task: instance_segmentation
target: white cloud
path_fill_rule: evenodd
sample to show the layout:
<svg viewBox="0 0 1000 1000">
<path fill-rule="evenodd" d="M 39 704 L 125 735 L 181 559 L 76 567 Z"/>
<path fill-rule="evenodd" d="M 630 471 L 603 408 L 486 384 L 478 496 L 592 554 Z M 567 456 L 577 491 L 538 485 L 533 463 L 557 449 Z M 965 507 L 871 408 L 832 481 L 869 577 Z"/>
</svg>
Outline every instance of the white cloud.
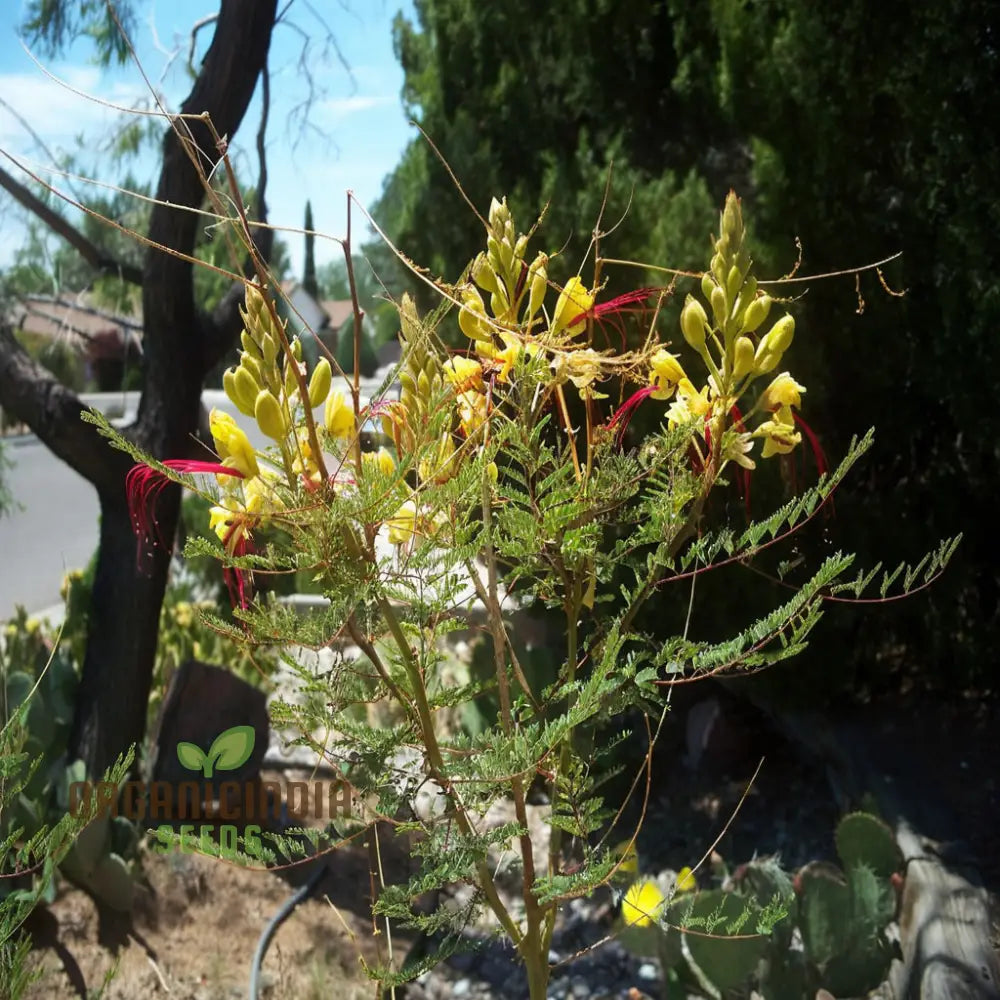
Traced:
<svg viewBox="0 0 1000 1000">
<path fill-rule="evenodd" d="M 68 87 L 40 72 L 0 73 L 0 97 L 25 120 L 46 143 L 53 147 L 70 147 L 78 135 L 100 132 L 109 128 L 120 113 L 106 105 L 82 95 L 91 95 L 111 104 L 127 107 L 132 105 L 143 97 L 143 93 L 136 85 L 117 83 L 108 85 L 97 66 L 60 66 L 52 71 L 54 75 L 66 83 Z M 33 151 L 37 155 L 33 139 L 14 115 L 5 106 L 0 106 L 0 146 L 13 153 Z"/>
<path fill-rule="evenodd" d="M 325 99 L 319 103 L 319 109 L 323 112 L 329 113 L 333 118 L 340 119 L 357 113 L 395 104 L 396 98 L 386 95 L 355 95 L 346 97 Z"/>
</svg>

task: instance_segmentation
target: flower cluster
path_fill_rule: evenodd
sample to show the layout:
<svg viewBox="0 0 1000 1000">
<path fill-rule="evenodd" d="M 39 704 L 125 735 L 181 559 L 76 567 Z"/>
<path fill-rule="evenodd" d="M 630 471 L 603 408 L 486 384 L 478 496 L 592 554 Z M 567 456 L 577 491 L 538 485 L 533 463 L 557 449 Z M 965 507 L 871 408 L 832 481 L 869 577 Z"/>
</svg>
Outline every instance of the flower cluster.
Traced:
<svg viewBox="0 0 1000 1000">
<path fill-rule="evenodd" d="M 721 216 L 720 231 L 709 270 L 702 277 L 701 290 L 709 310 L 694 295 L 688 294 L 680 315 L 680 327 L 685 343 L 698 354 L 706 370 L 706 382 L 698 389 L 685 371 L 678 356 L 660 347 L 649 357 L 647 395 L 671 402 L 666 415 L 670 427 L 692 423 L 704 441 L 703 458 L 711 452 L 713 436 L 717 443 L 716 468 L 731 460 L 748 471 L 756 466 L 751 454 L 756 439 L 763 439 L 762 458 L 788 454 L 801 442 L 800 425 L 806 431 L 823 466 L 814 438 L 797 412 L 805 389 L 786 371 L 774 376 L 745 415 L 740 412 L 739 403 L 758 379 L 778 368 L 794 337 L 795 321 L 789 314 L 782 315 L 763 333 L 773 302 L 771 296 L 759 289 L 745 245 L 745 234 L 739 200 L 731 192 Z M 722 433 L 734 426 L 737 432 L 721 451 Z M 753 430 L 747 429 L 752 417 L 763 417 Z"/>
</svg>

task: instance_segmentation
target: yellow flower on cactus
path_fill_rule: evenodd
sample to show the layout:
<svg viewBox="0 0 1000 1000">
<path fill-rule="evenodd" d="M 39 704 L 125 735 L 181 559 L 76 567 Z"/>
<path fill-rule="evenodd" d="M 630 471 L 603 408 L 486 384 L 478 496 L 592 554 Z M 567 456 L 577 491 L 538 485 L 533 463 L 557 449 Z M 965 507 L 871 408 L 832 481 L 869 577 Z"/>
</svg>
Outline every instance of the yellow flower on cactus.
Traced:
<svg viewBox="0 0 1000 1000">
<path fill-rule="evenodd" d="M 697 886 L 692 869 L 685 865 L 677 874 L 675 889 L 675 893 L 681 893 L 695 891 Z"/>
<path fill-rule="evenodd" d="M 457 354 L 444 364 L 443 372 L 448 381 L 461 392 L 472 390 L 481 390 L 483 386 L 482 367 L 478 361 Z"/>
<path fill-rule="evenodd" d="M 677 397 L 671 405 L 667 412 L 668 426 L 672 428 L 706 416 L 711 412 L 711 403 L 709 399 L 709 387 L 705 386 L 700 391 L 696 390 L 691 382 L 686 377 L 680 379 L 677 385 Z"/>
<path fill-rule="evenodd" d="M 792 407 L 799 408 L 801 403 L 800 394 L 806 391 L 805 387 L 796 382 L 794 378 L 787 372 L 783 372 L 774 378 L 762 395 L 761 404 L 763 409 L 772 412 L 782 407 Z"/>
<path fill-rule="evenodd" d="M 585 329 L 586 317 L 593 305 L 594 299 L 592 294 L 587 290 L 579 276 L 574 276 L 569 279 L 560 294 L 551 320 L 550 331 L 554 336 L 565 330 L 571 336 L 576 336 Z"/>
<path fill-rule="evenodd" d="M 258 476 L 259 470 L 255 452 L 247 436 L 230 414 L 213 407 L 209 417 L 210 428 L 218 453 L 223 465 L 235 469 L 248 478 Z"/>
<path fill-rule="evenodd" d="M 788 454 L 801 442 L 801 435 L 795 428 L 794 417 L 790 406 L 785 405 L 779 408 L 775 413 L 773 419 L 763 423 L 753 432 L 753 436 L 765 438 L 761 457 L 766 459 L 776 454 Z"/>
<path fill-rule="evenodd" d="M 395 514 L 386 523 L 388 527 L 388 537 L 391 544 L 402 545 L 410 541 L 417 533 L 417 510 L 414 501 L 405 501 Z"/>
<path fill-rule="evenodd" d="M 652 356 L 650 360 L 650 385 L 655 385 L 656 389 L 650 394 L 653 398 L 663 400 L 669 399 L 674 393 L 680 381 L 686 377 L 677 357 L 661 347 Z"/>
<path fill-rule="evenodd" d="M 649 927 L 657 920 L 666 902 L 666 898 L 653 880 L 646 879 L 634 883 L 625 894 L 622 904 L 622 916 L 626 926 Z"/>
<path fill-rule="evenodd" d="M 333 437 L 339 439 L 351 438 L 355 430 L 355 425 L 353 409 L 345 400 L 344 394 L 339 391 L 332 391 L 326 398 L 324 410 L 324 424 L 328 433 Z"/>
</svg>

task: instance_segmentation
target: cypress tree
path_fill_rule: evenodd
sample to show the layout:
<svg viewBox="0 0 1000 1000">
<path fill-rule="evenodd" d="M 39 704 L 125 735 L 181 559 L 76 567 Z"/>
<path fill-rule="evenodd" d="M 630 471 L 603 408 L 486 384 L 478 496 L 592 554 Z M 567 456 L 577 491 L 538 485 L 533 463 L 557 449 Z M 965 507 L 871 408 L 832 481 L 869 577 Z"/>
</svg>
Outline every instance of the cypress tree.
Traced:
<svg viewBox="0 0 1000 1000">
<path fill-rule="evenodd" d="M 313 217 L 310 201 L 306 201 L 304 227 L 306 231 L 305 238 L 305 259 L 302 286 L 315 300 L 319 301 L 319 292 L 317 280 L 314 253 Z"/>
</svg>

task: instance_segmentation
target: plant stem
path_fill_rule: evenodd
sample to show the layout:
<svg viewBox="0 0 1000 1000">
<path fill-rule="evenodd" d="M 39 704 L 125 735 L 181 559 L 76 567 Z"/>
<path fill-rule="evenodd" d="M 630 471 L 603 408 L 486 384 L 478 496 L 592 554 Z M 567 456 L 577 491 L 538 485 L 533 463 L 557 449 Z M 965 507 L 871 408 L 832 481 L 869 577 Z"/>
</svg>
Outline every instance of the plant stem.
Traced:
<svg viewBox="0 0 1000 1000">
<path fill-rule="evenodd" d="M 575 683 L 578 653 L 578 620 L 580 605 L 580 583 L 575 577 L 570 577 L 565 607 L 567 623 L 567 685 Z M 562 743 L 552 787 L 551 802 L 551 811 L 553 815 L 558 811 L 560 797 L 558 782 L 568 770 L 573 747 L 573 735 L 572 730 Z M 553 826 L 550 834 L 549 875 L 555 874 L 560 868 L 563 843 L 563 829 Z M 554 904 L 547 909 L 542 944 L 546 960 L 554 931 L 557 909 Z"/>
<path fill-rule="evenodd" d="M 475 831 L 464 805 L 447 776 L 444 759 L 437 738 L 423 677 L 394 607 L 386 597 L 380 594 L 375 599 L 383 619 L 397 647 L 409 682 L 431 776 L 455 807 L 455 820 L 461 832 L 467 836 L 473 836 Z M 524 935 L 501 900 L 491 872 L 485 861 L 477 861 L 476 866 L 478 881 L 487 901 L 503 928 L 520 952 Z M 342 533 L 352 557 L 360 561 L 365 561 L 365 554 L 355 534 L 348 526 Z"/>
</svg>

